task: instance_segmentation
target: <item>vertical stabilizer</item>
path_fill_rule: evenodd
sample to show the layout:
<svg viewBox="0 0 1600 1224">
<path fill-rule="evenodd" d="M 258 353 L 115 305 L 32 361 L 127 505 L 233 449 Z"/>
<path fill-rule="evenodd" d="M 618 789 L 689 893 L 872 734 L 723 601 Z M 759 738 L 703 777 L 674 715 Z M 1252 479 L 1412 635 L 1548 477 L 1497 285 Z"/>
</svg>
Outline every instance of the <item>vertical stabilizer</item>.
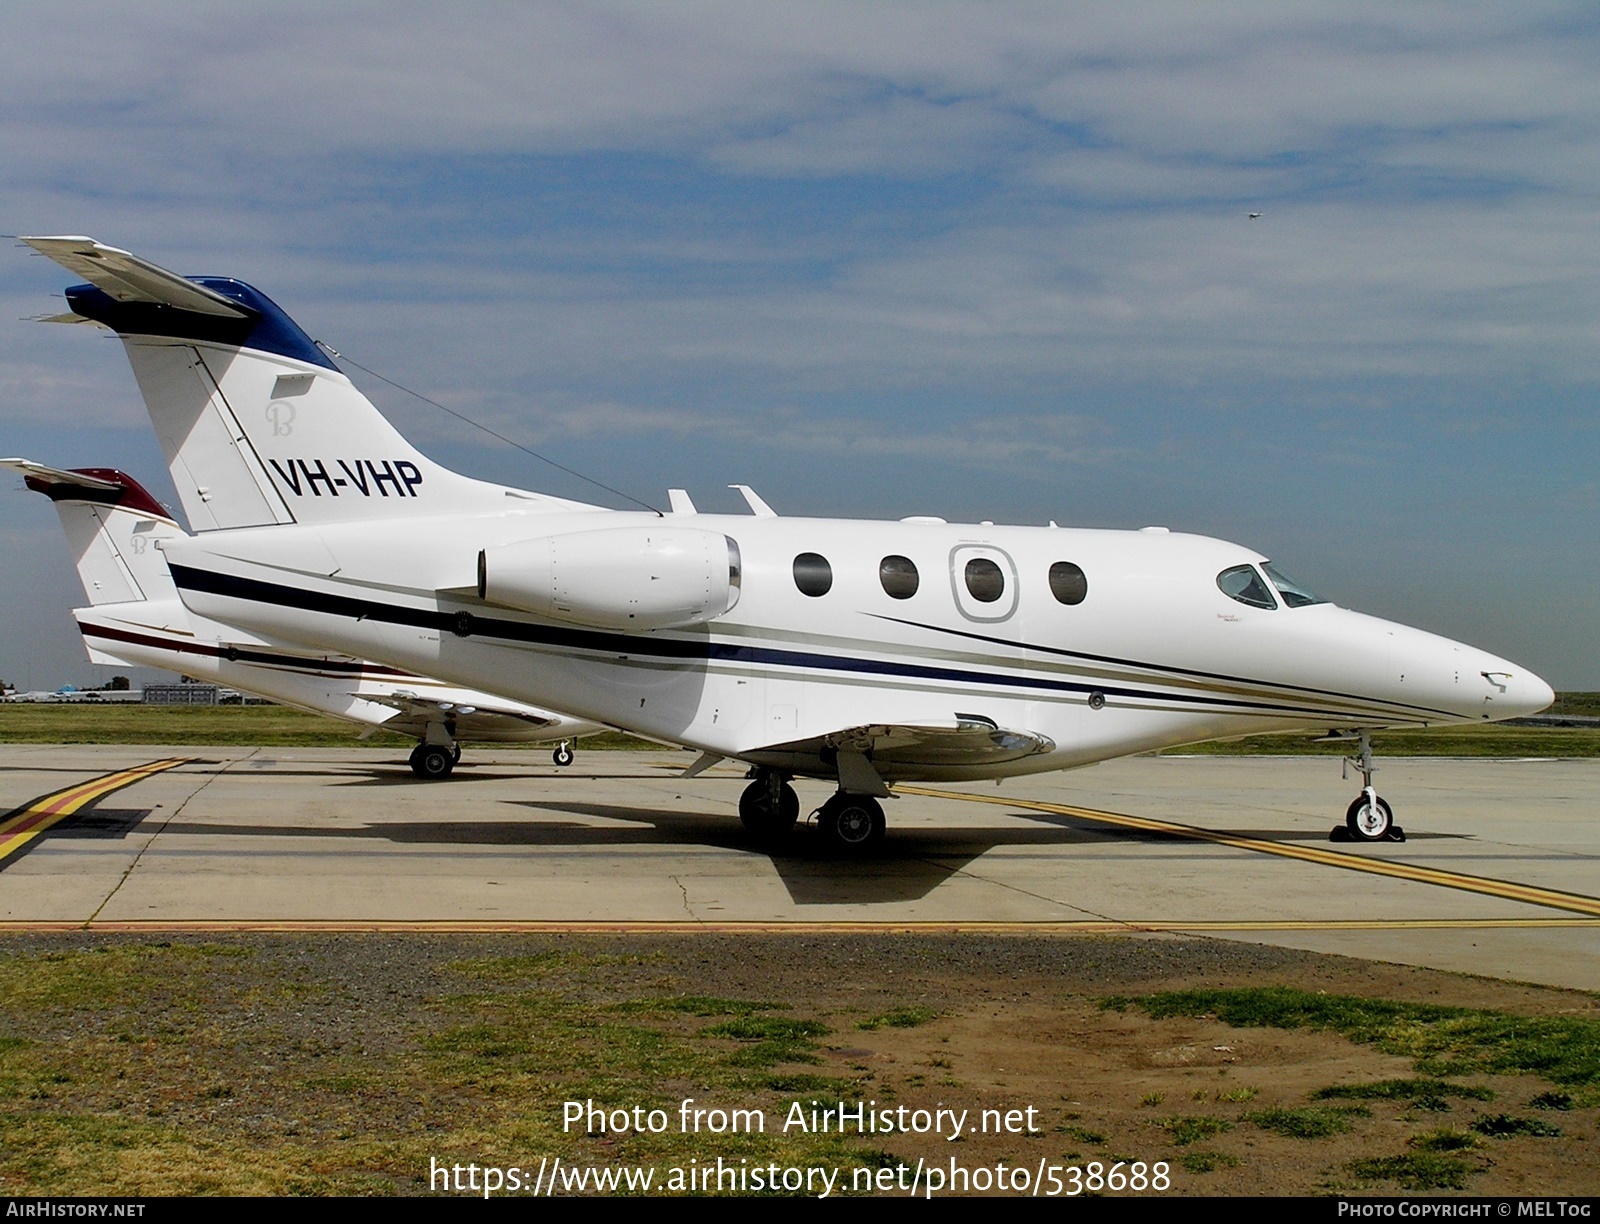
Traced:
<svg viewBox="0 0 1600 1224">
<path fill-rule="evenodd" d="M 134 478 L 113 469 L 60 470 L 21 459 L 4 459 L 0 465 L 23 473 L 27 487 L 50 498 L 58 512 L 84 591 L 91 605 L 154 601 L 177 602 L 177 591 L 157 542 L 183 536 L 182 529 Z"/>
<path fill-rule="evenodd" d="M 123 342 L 193 531 L 292 523 L 321 524 L 413 516 L 492 512 L 505 508 L 507 488 L 467 478 L 435 464 L 405 440 L 303 330 L 266 296 L 240 280 L 214 277 L 185 277 L 84 237 L 23 238 L 24 242 L 90 282 L 65 290 L 73 315 L 115 330 Z M 577 503 L 516 491 L 523 509 L 593 509 Z"/>
</svg>

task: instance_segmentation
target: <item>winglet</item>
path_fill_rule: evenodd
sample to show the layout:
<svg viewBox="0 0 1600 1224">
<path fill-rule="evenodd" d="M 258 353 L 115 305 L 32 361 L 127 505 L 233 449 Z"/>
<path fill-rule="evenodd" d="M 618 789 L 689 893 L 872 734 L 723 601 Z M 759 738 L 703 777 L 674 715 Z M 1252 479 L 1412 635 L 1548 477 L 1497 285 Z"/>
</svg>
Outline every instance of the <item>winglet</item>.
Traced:
<svg viewBox="0 0 1600 1224">
<path fill-rule="evenodd" d="M 755 516 L 762 517 L 778 517 L 777 513 L 749 486 L 744 484 L 732 484 L 727 487 L 739 490 Z"/>
</svg>

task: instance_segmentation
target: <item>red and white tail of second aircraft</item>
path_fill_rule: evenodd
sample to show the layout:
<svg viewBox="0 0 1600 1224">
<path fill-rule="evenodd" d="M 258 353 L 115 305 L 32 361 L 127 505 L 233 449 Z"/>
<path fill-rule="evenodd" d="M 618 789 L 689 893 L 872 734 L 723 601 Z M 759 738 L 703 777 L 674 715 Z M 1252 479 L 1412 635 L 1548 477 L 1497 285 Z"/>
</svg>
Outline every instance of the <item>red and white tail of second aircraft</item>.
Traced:
<svg viewBox="0 0 1600 1224">
<path fill-rule="evenodd" d="M 425 780 L 448 777 L 461 755 L 461 742 L 554 743 L 557 763 L 572 762 L 571 740 L 602 728 L 566 716 L 398 669 L 336 654 L 299 651 L 201 618 L 183 606 L 167 567 L 163 546 L 186 533 L 134 478 L 114 469 L 61 470 L 23 459 L 0 459 L 0 466 L 21 472 L 29 488 L 50 497 L 58 513 L 90 607 L 73 610 L 92 663 L 153 667 L 220 684 L 289 705 L 409 736 L 419 741 L 410 758 L 413 771 Z"/>
</svg>

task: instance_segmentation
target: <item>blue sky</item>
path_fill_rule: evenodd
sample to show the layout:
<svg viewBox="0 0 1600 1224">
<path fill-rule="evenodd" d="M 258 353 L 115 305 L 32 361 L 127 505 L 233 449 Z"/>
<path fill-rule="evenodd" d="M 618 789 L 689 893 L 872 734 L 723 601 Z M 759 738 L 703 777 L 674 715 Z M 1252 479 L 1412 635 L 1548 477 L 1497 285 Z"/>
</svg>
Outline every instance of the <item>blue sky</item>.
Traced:
<svg viewBox="0 0 1600 1224">
<path fill-rule="evenodd" d="M 186 273 L 237 275 L 269 293 L 312 333 L 364 364 L 606 483 L 660 504 L 668 485 L 688 486 L 703 509 L 739 509 L 728 482 L 748 482 L 785 513 L 956 518 L 1196 530 L 1256 547 L 1335 601 L 1473 642 L 1531 666 L 1561 688 L 1600 688 L 1600 219 L 1600 15 L 1582 5 L 778 4 L 323 5 L 13 5 L 0 55 L 0 224 L 9 233 L 86 233 Z M 119 345 L 97 336 L 19 321 L 56 310 L 68 276 L 19 250 L 0 260 L 0 451 L 67 466 L 119 465 L 174 501 Z M 66 610 L 81 600 L 51 508 L 10 480 L 0 490 L 0 677 L 33 687 L 104 679 L 85 662 Z M 467 472 L 584 498 L 609 499 L 350 369 L 423 449 Z"/>
</svg>

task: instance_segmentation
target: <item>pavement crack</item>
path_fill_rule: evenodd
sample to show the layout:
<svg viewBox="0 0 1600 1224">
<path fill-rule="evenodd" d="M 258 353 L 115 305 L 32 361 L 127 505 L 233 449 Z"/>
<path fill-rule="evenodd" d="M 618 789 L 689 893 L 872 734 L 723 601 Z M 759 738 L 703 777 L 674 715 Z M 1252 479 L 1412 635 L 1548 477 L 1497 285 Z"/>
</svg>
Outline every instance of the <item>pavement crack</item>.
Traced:
<svg viewBox="0 0 1600 1224">
<path fill-rule="evenodd" d="M 169 812 L 154 831 L 150 833 L 134 858 L 96 909 L 82 924 L 85 929 L 92 927 L 100 915 L 115 897 L 137 867 L 147 851 L 168 825 L 182 813 L 192 801 L 224 773 L 243 761 L 249 760 L 260 754 L 260 747 L 252 749 L 244 756 L 224 764 L 222 768 L 213 771 L 187 796 Z"/>
<path fill-rule="evenodd" d="M 690 919 L 698 923 L 703 921 L 693 912 L 686 886 L 678 876 L 670 876 L 671 881 L 679 887 L 682 898 L 683 909 Z"/>
</svg>

